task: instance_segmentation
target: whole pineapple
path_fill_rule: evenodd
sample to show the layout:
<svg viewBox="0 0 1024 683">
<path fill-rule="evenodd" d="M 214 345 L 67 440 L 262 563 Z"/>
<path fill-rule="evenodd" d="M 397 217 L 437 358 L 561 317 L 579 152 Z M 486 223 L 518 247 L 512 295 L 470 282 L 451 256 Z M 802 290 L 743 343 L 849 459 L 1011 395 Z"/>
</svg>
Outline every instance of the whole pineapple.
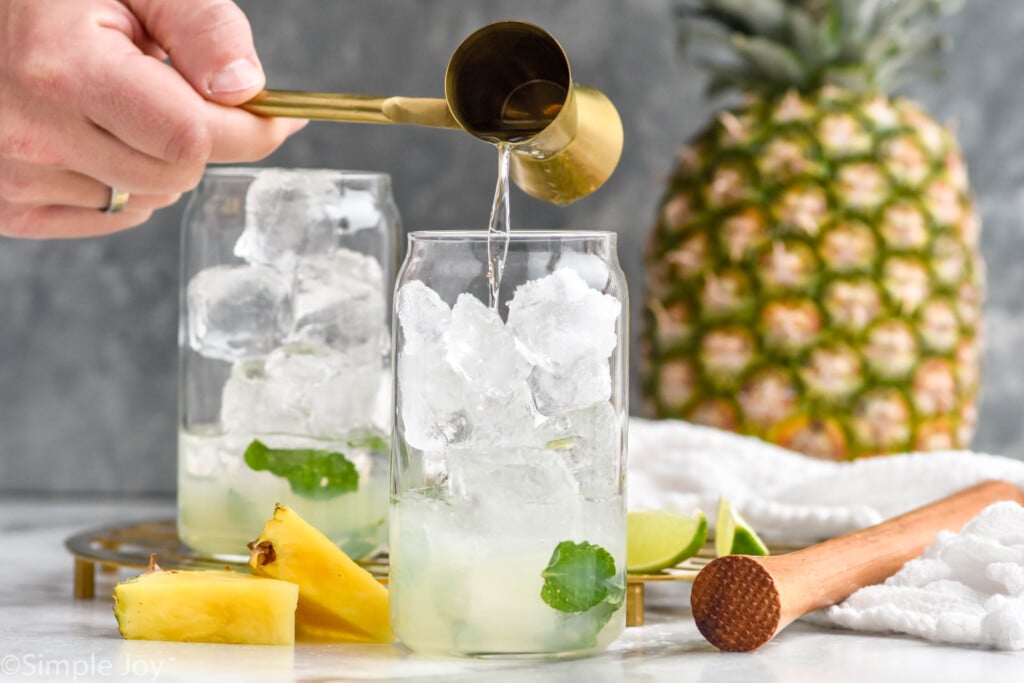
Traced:
<svg viewBox="0 0 1024 683">
<path fill-rule="evenodd" d="M 910 101 L 889 96 L 889 90 L 938 40 L 924 24 L 947 3 L 937 0 L 694 0 L 683 8 L 689 22 L 718 26 L 722 41 L 710 54 L 711 91 L 739 90 L 743 104 L 722 113 L 684 149 L 648 244 L 646 318 L 642 353 L 647 414 L 676 418 L 755 435 L 816 457 L 839 460 L 889 452 L 966 447 L 976 423 L 983 268 L 978 248 L 980 225 L 972 204 L 965 167 L 954 136 Z"/>
</svg>

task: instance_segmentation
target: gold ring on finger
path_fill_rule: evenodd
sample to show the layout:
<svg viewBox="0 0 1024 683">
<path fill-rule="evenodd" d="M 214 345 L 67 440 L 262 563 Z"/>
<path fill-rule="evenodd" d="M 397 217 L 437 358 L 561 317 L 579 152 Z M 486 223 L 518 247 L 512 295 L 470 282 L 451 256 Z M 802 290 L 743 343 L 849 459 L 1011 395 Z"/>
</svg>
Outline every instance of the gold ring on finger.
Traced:
<svg viewBox="0 0 1024 683">
<path fill-rule="evenodd" d="M 130 193 L 111 186 L 110 191 L 110 196 L 108 204 L 102 211 L 108 214 L 113 214 L 122 211 L 126 206 L 130 197 Z"/>
</svg>

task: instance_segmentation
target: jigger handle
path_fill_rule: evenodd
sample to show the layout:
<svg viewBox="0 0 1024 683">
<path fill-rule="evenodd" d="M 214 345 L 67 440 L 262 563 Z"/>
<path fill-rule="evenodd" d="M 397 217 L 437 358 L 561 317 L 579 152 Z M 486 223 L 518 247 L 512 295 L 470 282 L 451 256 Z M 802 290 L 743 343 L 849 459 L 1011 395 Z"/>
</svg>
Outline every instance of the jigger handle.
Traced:
<svg viewBox="0 0 1024 683">
<path fill-rule="evenodd" d="M 452 115 L 446 100 L 438 98 L 385 97 L 356 94 L 312 92 L 280 90 L 264 90 L 240 107 L 250 112 L 265 116 L 386 124 L 403 124 L 455 129 L 462 128 Z"/>
<path fill-rule="evenodd" d="M 882 582 L 927 548 L 941 530 L 958 531 L 986 507 L 994 502 L 1009 500 L 1024 504 L 1024 492 L 1006 481 L 986 481 L 936 502 L 875 526 L 839 537 L 795 552 L 771 557 L 727 556 L 711 561 L 696 578 L 691 593 L 691 607 L 698 629 L 714 646 L 727 651 L 752 651 L 767 642 L 790 623 L 811 610 L 832 605 L 844 599 L 861 587 Z"/>
</svg>

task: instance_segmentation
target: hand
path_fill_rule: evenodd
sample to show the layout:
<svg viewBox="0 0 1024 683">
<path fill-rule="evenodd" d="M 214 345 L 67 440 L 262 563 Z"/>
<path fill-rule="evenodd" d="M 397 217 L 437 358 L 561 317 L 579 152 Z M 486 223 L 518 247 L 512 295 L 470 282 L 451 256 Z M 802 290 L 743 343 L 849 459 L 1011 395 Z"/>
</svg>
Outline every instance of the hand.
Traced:
<svg viewBox="0 0 1024 683">
<path fill-rule="evenodd" d="M 198 183 L 208 162 L 250 162 L 268 155 L 306 122 L 258 117 L 234 107 L 256 95 L 266 80 L 255 52 L 249 24 L 241 10 L 229 0 L 0 0 L 0 235 L 37 238 L 90 236 L 117 231 L 145 222 L 154 210 L 171 204 Z M 113 187 L 132 193 L 126 208 L 119 213 L 104 214 Z"/>
</svg>

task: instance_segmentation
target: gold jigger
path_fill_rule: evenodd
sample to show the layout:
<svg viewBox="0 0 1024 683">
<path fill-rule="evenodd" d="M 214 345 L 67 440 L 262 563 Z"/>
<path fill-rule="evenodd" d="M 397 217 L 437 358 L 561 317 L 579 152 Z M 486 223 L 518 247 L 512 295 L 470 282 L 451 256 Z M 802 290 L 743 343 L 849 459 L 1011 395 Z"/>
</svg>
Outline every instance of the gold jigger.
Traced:
<svg viewBox="0 0 1024 683">
<path fill-rule="evenodd" d="M 564 206 L 594 191 L 610 177 L 620 158 L 623 145 L 623 127 L 615 107 L 601 91 L 574 83 L 563 47 L 548 33 L 535 25 L 517 21 L 504 21 L 485 26 L 464 39 L 451 58 L 445 76 L 445 99 L 371 96 L 366 95 L 265 90 L 241 107 L 261 115 L 341 121 L 419 125 L 463 130 L 490 143 L 509 142 L 512 152 L 512 180 L 529 195 Z"/>
</svg>

